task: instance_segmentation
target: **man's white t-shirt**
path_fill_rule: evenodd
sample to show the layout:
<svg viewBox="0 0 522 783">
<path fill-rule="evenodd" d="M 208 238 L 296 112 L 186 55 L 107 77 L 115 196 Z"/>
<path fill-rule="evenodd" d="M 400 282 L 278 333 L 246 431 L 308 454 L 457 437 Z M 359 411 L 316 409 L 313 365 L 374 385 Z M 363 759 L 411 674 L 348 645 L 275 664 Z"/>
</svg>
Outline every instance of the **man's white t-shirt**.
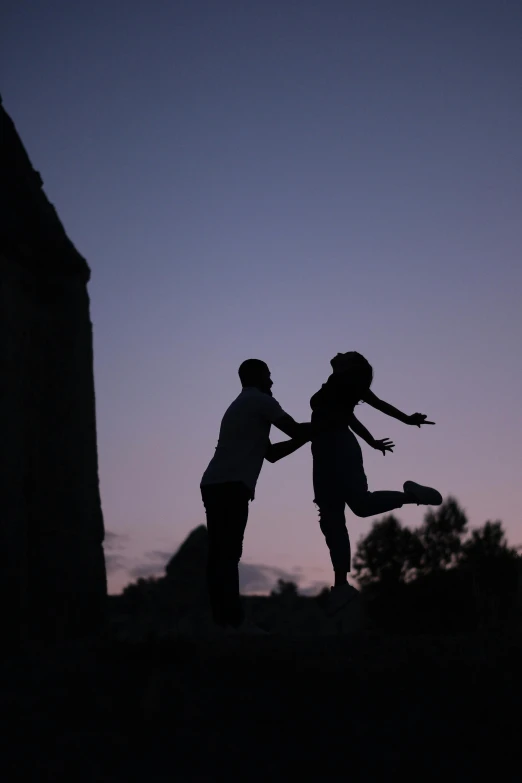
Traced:
<svg viewBox="0 0 522 783">
<path fill-rule="evenodd" d="M 245 387 L 225 412 L 221 424 L 218 442 L 214 455 L 202 477 L 201 486 L 220 483 L 241 481 L 251 490 L 253 499 L 257 481 L 262 467 L 269 440 L 270 429 L 273 422 L 285 415 L 285 412 L 274 398 L 254 387 Z"/>
</svg>

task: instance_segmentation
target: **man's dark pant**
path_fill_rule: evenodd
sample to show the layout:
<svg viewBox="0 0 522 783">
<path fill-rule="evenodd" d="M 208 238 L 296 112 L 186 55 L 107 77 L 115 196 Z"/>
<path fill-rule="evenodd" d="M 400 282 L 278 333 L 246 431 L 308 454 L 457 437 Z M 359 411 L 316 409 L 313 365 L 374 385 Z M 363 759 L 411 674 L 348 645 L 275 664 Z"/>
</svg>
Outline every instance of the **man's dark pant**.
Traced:
<svg viewBox="0 0 522 783">
<path fill-rule="evenodd" d="M 229 482 L 227 483 L 206 485 L 201 487 L 201 493 L 206 512 L 208 537 L 207 586 L 214 621 L 221 626 L 229 625 L 237 627 L 243 622 L 244 614 L 240 598 L 238 566 L 242 553 L 243 538 L 247 522 L 250 496 L 250 490 L 241 482 Z"/>
</svg>

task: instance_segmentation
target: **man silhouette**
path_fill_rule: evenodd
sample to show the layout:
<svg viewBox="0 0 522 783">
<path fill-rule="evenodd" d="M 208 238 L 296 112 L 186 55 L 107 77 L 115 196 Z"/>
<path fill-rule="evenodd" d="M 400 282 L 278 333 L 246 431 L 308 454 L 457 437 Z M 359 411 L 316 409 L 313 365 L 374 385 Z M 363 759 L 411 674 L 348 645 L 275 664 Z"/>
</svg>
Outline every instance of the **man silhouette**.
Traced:
<svg viewBox="0 0 522 783">
<path fill-rule="evenodd" d="M 221 627 L 238 629 L 244 625 L 244 614 L 240 598 L 238 566 L 242 553 L 243 539 L 248 517 L 249 501 L 254 499 L 256 485 L 264 460 L 275 462 L 294 452 L 310 439 L 310 423 L 299 424 L 284 411 L 272 395 L 272 381 L 270 371 L 266 363 L 257 359 L 247 359 L 239 368 L 242 391 L 226 410 L 221 423 L 218 442 L 215 453 L 203 475 L 200 487 L 206 513 L 208 536 L 207 587 L 214 621 Z M 272 424 L 292 439 L 276 444 L 270 444 L 269 435 Z"/>
</svg>

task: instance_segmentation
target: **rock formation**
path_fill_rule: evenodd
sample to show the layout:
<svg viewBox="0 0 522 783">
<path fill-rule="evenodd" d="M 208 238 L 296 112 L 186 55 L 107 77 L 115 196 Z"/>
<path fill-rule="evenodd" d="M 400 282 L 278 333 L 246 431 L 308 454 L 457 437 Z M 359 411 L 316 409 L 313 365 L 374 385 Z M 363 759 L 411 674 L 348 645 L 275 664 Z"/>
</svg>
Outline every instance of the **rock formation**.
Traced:
<svg viewBox="0 0 522 783">
<path fill-rule="evenodd" d="M 208 547 L 207 527 L 202 524 L 190 533 L 182 544 L 166 565 L 166 579 L 170 592 L 176 595 L 178 601 L 187 605 L 207 605 L 206 580 L 206 566 Z"/>
<path fill-rule="evenodd" d="M 91 270 L 70 241 L 53 207 L 45 196 L 40 175 L 33 168 L 12 121 L 3 108 L 0 97 L 0 266 L 1 456 L 0 591 L 2 606 L 2 625 L 14 643 L 25 640 L 48 641 L 78 636 L 99 628 L 105 615 L 106 579 L 103 545 L 104 529 L 99 490 L 93 370 L 92 329 L 87 288 Z"/>
</svg>

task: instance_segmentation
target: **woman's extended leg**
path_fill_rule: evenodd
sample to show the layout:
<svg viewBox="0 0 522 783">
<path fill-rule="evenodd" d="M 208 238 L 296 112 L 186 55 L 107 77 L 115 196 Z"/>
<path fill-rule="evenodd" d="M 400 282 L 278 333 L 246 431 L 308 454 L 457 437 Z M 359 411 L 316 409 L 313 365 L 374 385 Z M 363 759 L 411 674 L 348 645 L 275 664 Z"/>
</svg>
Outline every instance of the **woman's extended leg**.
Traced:
<svg viewBox="0 0 522 783">
<path fill-rule="evenodd" d="M 358 441 L 349 430 L 339 432 L 325 433 L 312 442 L 313 466 L 314 499 L 319 508 L 320 525 L 328 547 L 335 575 L 336 585 L 344 584 L 351 567 L 351 550 L 344 510 L 346 502 L 354 514 L 363 517 L 375 515 L 398 508 L 407 503 L 418 502 L 409 493 L 389 491 L 369 492 L 363 465 L 362 454 Z"/>
<path fill-rule="evenodd" d="M 343 439 L 342 448 L 342 479 L 344 500 L 355 515 L 361 517 L 367 517 L 391 511 L 400 508 L 405 504 L 418 502 L 410 492 L 386 490 L 370 492 L 364 468 L 361 448 L 358 441 L 351 431 L 348 431 Z"/>
<path fill-rule="evenodd" d="M 368 517 L 394 510 L 406 504 L 441 504 L 442 498 L 436 490 L 409 481 L 404 484 L 405 491 L 369 491 L 363 464 L 361 448 L 356 438 L 349 429 L 330 433 L 324 433 L 312 442 L 313 466 L 313 474 L 315 501 L 319 508 L 321 529 L 325 537 L 336 576 L 336 584 L 345 581 L 350 569 L 351 551 L 344 513 L 345 502 L 354 514 L 361 517 Z"/>
</svg>

